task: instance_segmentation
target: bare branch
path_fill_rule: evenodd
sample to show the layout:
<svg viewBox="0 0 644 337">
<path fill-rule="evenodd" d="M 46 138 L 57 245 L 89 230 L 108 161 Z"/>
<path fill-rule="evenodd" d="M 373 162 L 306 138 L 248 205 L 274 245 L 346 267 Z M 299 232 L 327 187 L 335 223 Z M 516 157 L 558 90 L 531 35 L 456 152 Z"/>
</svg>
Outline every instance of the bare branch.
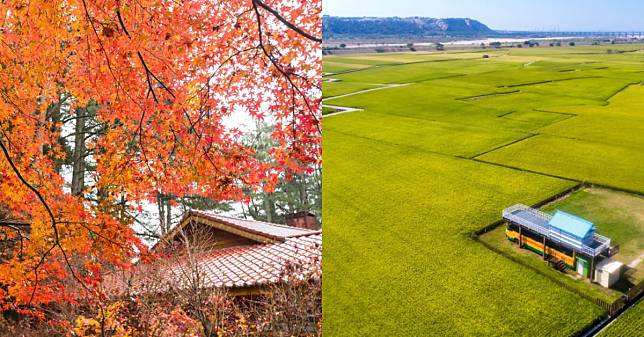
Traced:
<svg viewBox="0 0 644 337">
<path fill-rule="evenodd" d="M 263 37 L 263 32 L 261 16 L 258 7 L 258 3 L 255 2 L 258 0 L 253 0 L 253 6 L 256 16 L 259 38 L 259 45 L 261 49 L 265 55 L 270 61 L 275 68 L 282 74 L 289 83 L 300 95 L 303 99 L 311 115 L 314 119 L 317 128 L 319 133 L 321 133 L 320 123 L 318 118 L 313 111 L 308 99 L 298 86 L 294 83 L 289 74 L 285 71 L 282 68 L 275 59 L 273 55 L 267 49 L 264 44 Z"/>
<path fill-rule="evenodd" d="M 270 13 L 281 22 L 294 31 L 308 39 L 318 43 L 322 43 L 322 39 L 313 36 L 305 32 L 290 22 L 280 15 L 277 11 L 270 7 L 260 0 L 253 0 L 254 5 L 259 6 L 266 10 Z"/>
</svg>

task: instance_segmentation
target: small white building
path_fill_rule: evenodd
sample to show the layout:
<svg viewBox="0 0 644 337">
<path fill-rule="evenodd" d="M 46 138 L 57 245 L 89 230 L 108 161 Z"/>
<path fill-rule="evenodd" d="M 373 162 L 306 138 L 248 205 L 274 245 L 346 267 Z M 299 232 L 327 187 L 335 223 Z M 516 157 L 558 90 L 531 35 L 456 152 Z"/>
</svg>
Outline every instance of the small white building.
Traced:
<svg viewBox="0 0 644 337">
<path fill-rule="evenodd" d="M 593 281 L 607 288 L 611 287 L 612 285 L 620 279 L 623 263 L 609 258 L 607 258 L 598 263 L 595 270 L 594 280 Z"/>
</svg>

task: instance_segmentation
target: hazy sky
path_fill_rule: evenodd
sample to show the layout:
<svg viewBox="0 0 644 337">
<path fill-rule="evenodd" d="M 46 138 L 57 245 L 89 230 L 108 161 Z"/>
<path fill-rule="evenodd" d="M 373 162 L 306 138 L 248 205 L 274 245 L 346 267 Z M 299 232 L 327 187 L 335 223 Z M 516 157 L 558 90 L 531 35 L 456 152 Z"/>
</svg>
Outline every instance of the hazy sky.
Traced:
<svg viewBox="0 0 644 337">
<path fill-rule="evenodd" d="M 644 0 L 515 0 L 322 0 L 324 14 L 339 16 L 422 16 L 439 18 L 458 17 L 467 17 L 479 20 L 493 29 L 502 30 L 537 30 L 560 31 L 566 30 L 583 31 L 644 31 Z"/>
</svg>

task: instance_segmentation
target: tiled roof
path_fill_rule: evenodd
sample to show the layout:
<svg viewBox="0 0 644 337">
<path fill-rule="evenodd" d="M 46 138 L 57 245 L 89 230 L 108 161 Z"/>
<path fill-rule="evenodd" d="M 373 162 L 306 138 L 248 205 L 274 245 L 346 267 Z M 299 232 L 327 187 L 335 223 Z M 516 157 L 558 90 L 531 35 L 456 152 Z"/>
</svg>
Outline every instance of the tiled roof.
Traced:
<svg viewBox="0 0 644 337">
<path fill-rule="evenodd" d="M 200 253 L 190 259 L 181 253 L 160 259 L 152 265 L 139 266 L 138 271 L 133 274 L 113 276 L 106 283 L 106 288 L 121 294 L 126 290 L 132 293 L 151 292 L 165 292 L 171 287 L 188 288 L 198 274 L 200 281 L 200 286 L 210 288 L 234 288 L 255 287 L 273 284 L 285 279 L 286 275 L 295 268 L 298 274 L 307 277 L 321 277 L 322 232 L 250 220 L 238 219 L 194 211 L 190 213 L 198 219 L 203 218 L 223 222 L 235 228 L 251 231 L 277 239 L 270 242 L 259 242 L 252 244 L 216 249 Z"/>
<path fill-rule="evenodd" d="M 201 211 L 190 211 L 189 214 L 206 218 L 216 221 L 253 233 L 266 237 L 276 239 L 281 239 L 305 235 L 309 235 L 315 233 L 320 233 L 318 231 L 282 225 L 259 221 L 253 220 L 236 218 L 209 213 Z"/>
<path fill-rule="evenodd" d="M 303 270 L 297 270 L 301 273 L 316 274 L 321 270 L 321 251 L 322 239 L 321 234 L 286 239 L 284 242 L 233 247 L 213 251 L 202 258 L 196 263 L 204 278 L 204 285 L 208 287 L 247 287 L 264 285 L 277 282 L 284 278 L 290 267 L 299 266 Z M 182 269 L 189 266 L 177 264 L 180 274 Z"/>
</svg>

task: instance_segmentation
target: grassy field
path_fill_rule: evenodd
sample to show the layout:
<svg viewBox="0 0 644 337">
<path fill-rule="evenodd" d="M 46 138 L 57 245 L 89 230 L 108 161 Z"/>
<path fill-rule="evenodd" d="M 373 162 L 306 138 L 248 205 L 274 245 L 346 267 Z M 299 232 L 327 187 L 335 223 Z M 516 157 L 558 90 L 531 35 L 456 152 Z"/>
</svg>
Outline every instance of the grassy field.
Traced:
<svg viewBox="0 0 644 337">
<path fill-rule="evenodd" d="M 620 245 L 620 251 L 615 258 L 627 264 L 644 253 L 644 197 L 600 188 L 587 188 L 573 194 L 568 197 L 547 205 L 543 210 L 551 213 L 558 209 L 581 215 L 594 223 L 599 233 L 609 237 Z"/>
<path fill-rule="evenodd" d="M 644 329 L 644 300 L 640 300 L 636 305 L 598 334 L 597 337 L 622 337 L 641 336 Z"/>
<path fill-rule="evenodd" d="M 613 257 L 627 265 L 637 259 L 644 258 L 644 197 L 600 188 L 587 188 L 573 194 L 568 197 L 548 205 L 543 209 L 551 213 L 558 209 L 581 215 L 594 223 L 599 233 L 608 237 L 620 246 L 620 252 Z M 626 274 L 625 280 L 633 284 L 640 282 L 644 279 L 644 263 L 639 263 L 637 267 Z"/>
<path fill-rule="evenodd" d="M 539 335 L 568 336 L 576 333 L 602 314 L 600 308 L 546 278 L 489 250 L 470 238 L 471 232 L 499 219 L 502 209 L 515 203 L 537 203 L 584 180 L 644 193 L 644 161 L 639 132 L 644 125 L 644 96 L 638 83 L 644 79 L 644 52 L 606 53 L 606 47 L 566 47 L 483 51 L 361 55 L 324 58 L 326 73 L 340 82 L 325 83 L 325 104 L 365 109 L 324 118 L 324 203 L 325 233 L 323 306 L 327 336 L 388 335 Z M 365 85 L 406 84 L 363 93 Z M 643 48 L 631 45 L 617 48 L 631 50 Z M 596 295 L 612 298 L 610 292 Z M 336 98 L 331 97 L 350 93 L 354 95 Z"/>
</svg>

